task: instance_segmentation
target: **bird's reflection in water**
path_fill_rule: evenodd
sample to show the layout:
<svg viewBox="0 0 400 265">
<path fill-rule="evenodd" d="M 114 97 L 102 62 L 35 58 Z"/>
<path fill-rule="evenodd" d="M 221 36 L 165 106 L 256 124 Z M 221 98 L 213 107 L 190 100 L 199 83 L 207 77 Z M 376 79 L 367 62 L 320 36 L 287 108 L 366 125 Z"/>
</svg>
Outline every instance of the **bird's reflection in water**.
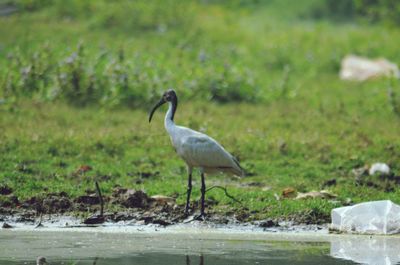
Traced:
<svg viewBox="0 0 400 265">
<path fill-rule="evenodd" d="M 201 254 L 199 257 L 199 265 L 204 265 L 204 256 Z M 186 265 L 191 265 L 191 257 L 188 255 L 186 255 Z"/>
</svg>

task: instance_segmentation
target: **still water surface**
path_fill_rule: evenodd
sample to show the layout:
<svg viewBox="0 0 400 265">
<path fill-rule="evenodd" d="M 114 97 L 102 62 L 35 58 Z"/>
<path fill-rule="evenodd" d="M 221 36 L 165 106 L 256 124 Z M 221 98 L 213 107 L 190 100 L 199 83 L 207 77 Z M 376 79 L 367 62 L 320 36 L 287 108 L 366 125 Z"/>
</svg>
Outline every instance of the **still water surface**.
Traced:
<svg viewBox="0 0 400 265">
<path fill-rule="evenodd" d="M 27 264 L 35 264 L 36 256 L 45 256 L 51 265 L 67 264 L 65 265 L 79 264 L 114 265 L 118 264 L 125 265 L 218 265 L 275 264 L 285 265 L 294 264 L 323 264 L 327 265 L 340 264 L 361 264 L 358 257 L 352 260 L 351 253 L 345 251 L 360 245 L 360 240 L 350 241 L 338 239 L 332 241 L 304 240 L 298 241 L 288 240 L 280 241 L 275 237 L 269 238 L 268 235 L 261 239 L 247 235 L 225 236 L 220 237 L 193 235 L 189 233 L 172 234 L 142 233 L 112 233 L 80 232 L 24 231 L 0 230 L 0 265 Z M 400 255 L 395 248 L 392 255 Z M 369 246 L 376 241 L 366 241 Z M 386 264 L 397 264 L 395 259 L 391 262 Z M 385 253 L 379 251 L 377 258 Z M 361 257 L 365 258 L 371 251 Z M 361 248 L 366 249 L 365 244 Z M 385 249 L 391 248 L 385 245 Z M 355 253 L 361 253 L 356 249 Z M 380 263 L 379 259 L 374 261 Z"/>
</svg>

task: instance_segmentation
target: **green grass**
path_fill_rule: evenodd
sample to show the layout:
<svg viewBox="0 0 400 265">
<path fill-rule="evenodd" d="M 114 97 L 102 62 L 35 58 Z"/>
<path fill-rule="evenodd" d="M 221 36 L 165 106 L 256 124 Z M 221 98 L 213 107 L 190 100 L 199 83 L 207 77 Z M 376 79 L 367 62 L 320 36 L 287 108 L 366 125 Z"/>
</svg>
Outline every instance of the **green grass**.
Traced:
<svg viewBox="0 0 400 265">
<path fill-rule="evenodd" d="M 382 189 L 356 185 L 351 169 L 379 161 L 388 163 L 398 176 L 400 169 L 399 118 L 393 110 L 398 103 L 399 83 L 381 79 L 362 84 L 340 81 L 338 75 L 341 58 L 349 52 L 372 57 L 383 56 L 400 63 L 397 43 L 400 38 L 400 30 L 367 25 L 298 19 L 305 9 L 278 1 L 249 6 L 188 2 L 189 18 L 178 8 L 176 19 L 169 7 L 163 12 L 153 6 L 132 21 L 120 5 L 110 6 L 98 0 L 97 13 L 86 18 L 79 1 L 71 1 L 68 6 L 51 5 L 32 12 L 22 12 L 13 16 L 0 18 L 2 40 L 0 54 L 0 97 L 5 99 L 0 108 L 0 183 L 10 185 L 21 199 L 50 192 L 66 191 L 72 196 L 78 196 L 93 188 L 93 181 L 98 179 L 107 195 L 115 185 L 144 190 L 150 194 L 178 195 L 178 203 L 184 203 L 187 177 L 184 163 L 177 157 L 163 128 L 162 113 L 158 112 L 149 126 L 146 114 L 163 90 L 171 86 L 177 90 L 180 102 L 176 118 L 178 124 L 201 130 L 218 140 L 239 159 L 250 176 L 243 179 L 235 179 L 223 176 L 209 176 L 206 185 L 226 185 L 230 193 L 242 201 L 243 206 L 233 202 L 218 189 L 206 194 L 218 202 L 214 210 L 228 212 L 246 207 L 252 213 L 251 218 L 303 216 L 327 216 L 332 208 L 339 206 L 348 198 L 355 202 L 385 199 L 400 203 L 400 190 L 388 192 Z M 301 192 L 321 189 L 324 182 L 335 177 L 338 185 L 328 188 L 339 196 L 337 204 L 321 199 L 299 201 L 290 199 L 276 200 L 274 194 L 280 195 L 284 188 L 292 187 Z M 94 168 L 83 175 L 74 173 L 83 164 Z M 199 197 L 199 177 L 195 176 L 194 199 Z M 391 102 L 387 96 L 389 85 L 393 88 L 396 97 Z M 254 181 L 269 189 L 246 185 Z M 73 82 L 77 74 L 80 81 Z"/>
<path fill-rule="evenodd" d="M 251 176 L 239 180 L 221 176 L 207 177 L 207 185 L 227 185 L 229 192 L 240 200 L 251 211 L 261 211 L 253 217 L 279 217 L 314 210 L 325 214 L 338 205 L 322 200 L 295 201 L 290 199 L 276 201 L 274 193 L 280 194 L 285 187 L 293 187 L 300 191 L 320 190 L 326 180 L 337 178 L 338 185 L 329 189 L 339 195 L 339 200 L 350 198 L 355 202 L 387 198 L 400 203 L 398 189 L 389 193 L 371 188 L 356 186 L 350 169 L 377 161 L 386 161 L 397 173 L 399 162 L 397 136 L 399 125 L 396 117 L 391 117 L 389 110 L 385 119 L 373 113 L 364 114 L 361 122 L 358 111 L 344 114 L 341 108 L 328 109 L 324 114 L 299 102 L 281 103 L 266 105 L 221 105 L 187 101 L 181 103 L 176 118 L 179 124 L 202 130 L 219 140 L 230 151 L 238 157 Z M 93 189 L 93 180 L 99 180 L 106 194 L 110 194 L 115 185 L 144 190 L 150 194 L 180 195 L 177 200 L 183 204 L 186 181 L 185 165 L 176 155 L 162 126 L 162 113 L 157 113 L 153 122 L 148 124 L 147 113 L 143 111 L 117 110 L 111 111 L 94 108 L 77 109 L 60 104 L 42 104 L 22 103 L 14 111 L 4 110 L 1 116 L 1 182 L 14 188 L 16 194 L 21 198 L 52 192 L 66 191 L 73 196 L 83 195 L 86 189 Z M 216 209 L 241 208 L 220 191 L 214 190 L 207 196 L 220 202 Z M 94 169 L 83 175 L 74 173 L 82 165 L 90 165 Z M 271 190 L 264 191 L 259 187 L 250 187 L 244 184 L 257 181 L 263 186 L 269 186 Z M 199 177 L 195 176 L 194 198 L 199 197 Z M 282 143 L 287 144 L 283 150 Z"/>
</svg>

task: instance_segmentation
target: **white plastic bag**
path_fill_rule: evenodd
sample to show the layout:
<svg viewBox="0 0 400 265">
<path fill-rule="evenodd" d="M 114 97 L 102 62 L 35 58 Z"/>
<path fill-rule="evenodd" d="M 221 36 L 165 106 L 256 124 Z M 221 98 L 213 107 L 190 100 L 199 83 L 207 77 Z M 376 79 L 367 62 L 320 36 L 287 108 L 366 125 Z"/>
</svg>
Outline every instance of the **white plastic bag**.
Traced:
<svg viewBox="0 0 400 265">
<path fill-rule="evenodd" d="M 368 234 L 394 234 L 400 232 L 400 206 L 395 204 L 389 200 L 385 200 L 381 201 L 375 201 L 362 203 L 351 206 L 337 208 L 332 210 L 331 215 L 332 220 L 331 229 L 332 229 L 344 232 L 363 233 Z"/>
<path fill-rule="evenodd" d="M 400 73 L 399 69 L 397 65 L 383 58 L 372 60 L 368 58 L 361 57 L 349 54 L 343 59 L 341 63 L 340 78 L 344 80 L 363 81 L 383 76 L 392 76 L 396 78 L 400 78 Z"/>
</svg>

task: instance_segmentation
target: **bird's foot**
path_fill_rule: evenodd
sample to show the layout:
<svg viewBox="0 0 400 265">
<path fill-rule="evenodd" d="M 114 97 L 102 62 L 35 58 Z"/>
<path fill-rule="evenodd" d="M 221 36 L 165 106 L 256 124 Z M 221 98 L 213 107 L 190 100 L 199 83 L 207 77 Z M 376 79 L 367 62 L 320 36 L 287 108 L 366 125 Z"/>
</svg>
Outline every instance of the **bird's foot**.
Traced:
<svg viewBox="0 0 400 265">
<path fill-rule="evenodd" d="M 201 213 L 200 215 L 194 216 L 194 220 L 201 221 L 205 221 L 206 220 L 206 216 L 205 213 Z"/>
<path fill-rule="evenodd" d="M 203 212 L 203 214 L 195 215 L 188 215 L 184 221 L 182 222 L 185 223 L 189 223 L 195 221 L 206 221 L 206 216 Z"/>
</svg>

